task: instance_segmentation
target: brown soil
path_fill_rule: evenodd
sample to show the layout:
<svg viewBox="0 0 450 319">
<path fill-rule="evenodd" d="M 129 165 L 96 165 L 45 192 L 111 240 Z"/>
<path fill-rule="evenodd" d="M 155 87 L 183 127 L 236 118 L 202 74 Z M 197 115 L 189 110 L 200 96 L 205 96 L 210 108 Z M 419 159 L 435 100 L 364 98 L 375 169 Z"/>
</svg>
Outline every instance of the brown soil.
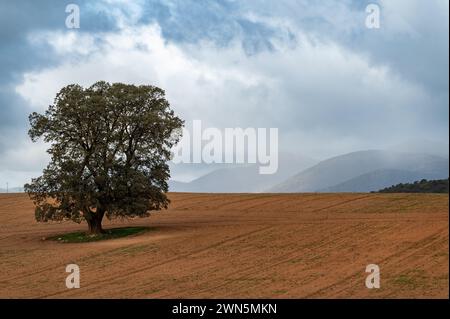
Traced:
<svg viewBox="0 0 450 319">
<path fill-rule="evenodd" d="M 24 194 L 0 194 L 0 298 L 82 298 L 89 297 L 112 298 L 395 298 L 449 298 L 449 230 L 448 195 L 428 194 L 211 194 L 176 193 L 170 195 L 172 202 L 169 210 L 155 213 L 149 218 L 122 222 L 104 222 L 105 228 L 133 225 L 150 226 L 150 231 L 130 237 L 106 241 L 75 244 L 60 243 L 43 239 L 57 234 L 87 229 L 87 224 L 61 223 L 39 224 L 35 222 L 33 204 Z M 65 266 L 71 263 L 79 264 L 81 273 L 81 289 L 67 289 L 65 285 Z M 381 270 L 381 289 L 367 289 L 365 285 L 365 269 L 367 264 L 378 264 Z"/>
</svg>

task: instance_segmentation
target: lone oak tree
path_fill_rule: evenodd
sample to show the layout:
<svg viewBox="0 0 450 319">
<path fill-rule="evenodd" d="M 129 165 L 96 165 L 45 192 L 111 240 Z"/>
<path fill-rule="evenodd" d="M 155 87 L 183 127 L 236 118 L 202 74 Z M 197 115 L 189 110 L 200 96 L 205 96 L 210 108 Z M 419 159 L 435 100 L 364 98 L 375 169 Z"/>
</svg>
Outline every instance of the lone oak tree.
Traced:
<svg viewBox="0 0 450 319">
<path fill-rule="evenodd" d="M 32 179 L 31 183 L 24 186 L 36 206 L 35 215 L 37 221 L 45 222 L 51 220 L 70 220 L 80 223 L 83 219 L 87 221 L 90 235 L 103 233 L 102 224 L 103 217 L 112 218 L 144 217 L 149 216 L 151 210 L 159 210 L 168 206 L 169 200 L 166 195 L 170 173 L 167 163 L 171 155 L 170 149 L 179 141 L 183 121 L 174 115 L 162 89 L 152 86 L 138 86 L 115 83 L 98 82 L 87 89 L 77 85 L 70 85 L 61 89 L 54 102 L 43 115 L 35 112 L 29 116 L 31 127 L 28 134 L 34 142 L 41 137 L 52 146 L 46 151 L 51 155 L 51 160 L 40 177 Z"/>
</svg>

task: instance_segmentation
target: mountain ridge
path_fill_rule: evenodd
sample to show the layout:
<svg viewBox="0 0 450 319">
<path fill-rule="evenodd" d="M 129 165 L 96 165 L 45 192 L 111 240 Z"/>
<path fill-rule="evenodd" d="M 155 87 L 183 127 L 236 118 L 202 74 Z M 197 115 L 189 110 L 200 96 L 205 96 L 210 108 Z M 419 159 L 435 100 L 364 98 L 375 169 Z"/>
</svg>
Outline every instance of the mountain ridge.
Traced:
<svg viewBox="0 0 450 319">
<path fill-rule="evenodd" d="M 312 167 L 298 173 L 279 184 L 267 189 L 268 192 L 320 192 L 330 188 L 349 181 L 360 176 L 382 170 L 388 169 L 415 172 L 415 178 L 445 178 L 448 174 L 448 159 L 433 155 L 428 154 L 393 152 L 381 150 L 364 150 L 345 154 L 333 157 L 320 162 Z M 358 191 L 367 191 L 360 188 Z"/>
</svg>

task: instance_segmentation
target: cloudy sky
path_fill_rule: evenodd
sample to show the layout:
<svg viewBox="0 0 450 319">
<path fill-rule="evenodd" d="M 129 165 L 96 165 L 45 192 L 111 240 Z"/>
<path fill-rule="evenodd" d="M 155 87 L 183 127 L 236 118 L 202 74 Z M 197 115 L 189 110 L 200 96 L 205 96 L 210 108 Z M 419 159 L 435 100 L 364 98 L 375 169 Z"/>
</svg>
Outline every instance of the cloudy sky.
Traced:
<svg viewBox="0 0 450 319">
<path fill-rule="evenodd" d="M 207 127 L 278 127 L 280 150 L 320 159 L 357 150 L 387 148 L 448 153 L 449 73 L 449 2 L 445 0 L 316 1 L 308 0 L 267 1 L 205 0 L 100 1 L 0 0 L 0 187 L 21 185 L 40 172 L 48 160 L 44 144 L 32 144 L 27 136 L 28 114 L 34 111 L 44 112 L 62 86 L 73 83 L 87 86 L 99 80 L 156 85 L 164 89 L 174 110 L 189 123 L 198 118 Z M 367 14 L 365 10 L 370 2 L 380 6 L 381 18 L 379 29 L 368 29 L 365 24 Z M 67 15 L 65 8 L 71 2 L 80 7 L 80 29 L 68 29 L 65 23 Z"/>
</svg>

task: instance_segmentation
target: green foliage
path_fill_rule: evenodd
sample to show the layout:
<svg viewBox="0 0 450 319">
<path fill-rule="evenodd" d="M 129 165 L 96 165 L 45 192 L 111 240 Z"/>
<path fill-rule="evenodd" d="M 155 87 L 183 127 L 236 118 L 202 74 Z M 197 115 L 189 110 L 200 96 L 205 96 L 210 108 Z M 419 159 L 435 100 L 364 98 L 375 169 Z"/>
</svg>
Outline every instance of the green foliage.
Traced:
<svg viewBox="0 0 450 319">
<path fill-rule="evenodd" d="M 416 181 L 413 183 L 402 183 L 383 189 L 378 192 L 382 193 L 449 193 L 449 179 L 437 180 L 432 180 L 428 181 L 424 179 L 420 181 Z"/>
<path fill-rule="evenodd" d="M 170 158 L 170 150 L 179 140 L 183 121 L 174 115 L 162 89 L 152 86 L 139 86 L 116 83 L 97 82 L 87 89 L 77 85 L 70 85 L 61 89 L 54 102 L 44 114 L 32 113 L 29 118 L 31 126 L 29 135 L 33 141 L 41 138 L 52 145 L 47 151 L 51 156 L 51 161 L 43 171 L 43 175 L 32 180 L 32 184 L 26 184 L 25 189 L 36 204 L 35 216 L 37 221 L 45 222 L 51 220 L 71 220 L 79 223 L 85 218 L 92 233 L 102 232 L 101 223 L 103 216 L 110 218 L 147 217 L 151 210 L 159 210 L 168 206 L 169 201 L 166 195 L 170 173 L 167 163 Z"/>
<path fill-rule="evenodd" d="M 101 234 L 93 235 L 88 234 L 84 232 L 77 232 L 59 235 L 47 238 L 47 239 L 66 243 L 79 243 L 96 241 L 112 239 L 120 238 L 141 233 L 149 229 L 145 227 L 125 227 L 123 228 L 118 228 L 106 230 Z"/>
</svg>

